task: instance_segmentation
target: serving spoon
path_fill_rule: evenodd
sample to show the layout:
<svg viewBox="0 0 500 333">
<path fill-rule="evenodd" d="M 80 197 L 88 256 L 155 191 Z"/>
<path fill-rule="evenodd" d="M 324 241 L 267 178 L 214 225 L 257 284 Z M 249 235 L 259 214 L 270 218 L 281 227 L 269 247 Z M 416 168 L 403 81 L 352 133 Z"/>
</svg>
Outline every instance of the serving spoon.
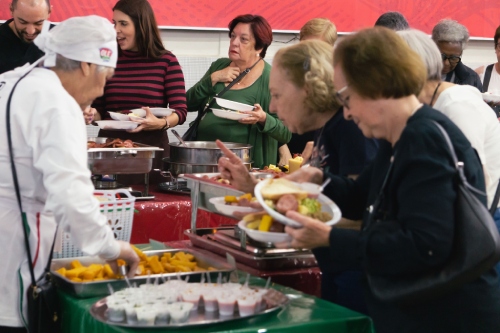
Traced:
<svg viewBox="0 0 500 333">
<path fill-rule="evenodd" d="M 187 145 L 180 135 L 173 129 L 171 129 L 171 131 L 174 135 L 179 141 L 182 146 L 187 147 Z"/>
</svg>

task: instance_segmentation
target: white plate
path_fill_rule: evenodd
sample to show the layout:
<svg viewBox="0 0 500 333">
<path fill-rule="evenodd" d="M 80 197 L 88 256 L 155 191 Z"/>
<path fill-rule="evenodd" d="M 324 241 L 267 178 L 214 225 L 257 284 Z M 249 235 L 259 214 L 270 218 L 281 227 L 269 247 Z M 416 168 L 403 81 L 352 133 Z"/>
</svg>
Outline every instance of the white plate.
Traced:
<svg viewBox="0 0 500 333">
<path fill-rule="evenodd" d="M 125 114 L 123 114 L 115 112 L 110 112 L 109 110 L 110 117 L 115 120 L 124 121 L 128 121 L 130 120 L 129 115 Z"/>
<path fill-rule="evenodd" d="M 101 129 L 106 129 L 125 130 L 131 130 L 136 128 L 139 124 L 131 121 L 126 121 L 106 120 L 102 120 L 100 121 L 96 121 L 98 125 Z"/>
<path fill-rule="evenodd" d="M 482 93 L 483 100 L 486 102 L 492 102 L 496 103 L 500 102 L 500 96 L 492 93 L 486 92 L 487 93 Z"/>
<path fill-rule="evenodd" d="M 222 107 L 228 109 L 240 111 L 252 111 L 254 108 L 254 106 L 228 100 L 217 97 L 215 97 L 217 104 Z"/>
<path fill-rule="evenodd" d="M 266 232 L 250 229 L 246 227 L 247 222 L 243 221 L 238 222 L 238 227 L 243 230 L 244 230 L 247 236 L 257 241 L 264 242 L 278 243 L 283 242 L 292 242 L 292 237 L 286 233 Z"/>
<path fill-rule="evenodd" d="M 165 117 L 170 115 L 173 113 L 174 109 L 166 108 L 153 107 L 149 109 L 152 113 L 154 115 L 157 117 Z M 146 116 L 146 112 L 144 109 L 138 108 L 140 109 L 133 109 L 129 111 L 133 113 L 137 116 L 143 118 Z"/>
<path fill-rule="evenodd" d="M 281 214 L 267 205 L 265 203 L 261 193 L 262 188 L 268 184 L 272 180 L 267 179 L 260 182 L 256 185 L 254 190 L 254 194 L 257 200 L 271 217 L 275 220 L 289 226 L 296 227 L 300 227 L 301 224 Z M 328 225 L 333 225 L 340 221 L 341 217 L 341 212 L 338 206 L 331 200 L 323 194 L 319 194 L 317 200 L 321 203 L 322 207 L 322 211 L 328 213 L 332 216 L 331 220 L 324 222 Z M 317 195 L 317 190 L 314 190 L 316 184 L 306 183 L 293 183 L 306 191 L 307 191 L 315 196 Z"/>
<path fill-rule="evenodd" d="M 215 116 L 227 119 L 233 120 L 237 120 L 245 118 L 250 116 L 250 114 L 238 113 L 240 112 L 227 110 L 215 109 L 211 109 L 213 113 Z"/>
<path fill-rule="evenodd" d="M 226 205 L 225 202 L 224 197 L 215 197 L 208 200 L 210 201 L 208 202 L 212 203 L 219 212 L 226 215 L 232 216 L 234 212 L 238 212 L 249 213 L 259 211 L 263 209 L 258 209 L 250 207 L 246 207 L 234 205 Z"/>
</svg>

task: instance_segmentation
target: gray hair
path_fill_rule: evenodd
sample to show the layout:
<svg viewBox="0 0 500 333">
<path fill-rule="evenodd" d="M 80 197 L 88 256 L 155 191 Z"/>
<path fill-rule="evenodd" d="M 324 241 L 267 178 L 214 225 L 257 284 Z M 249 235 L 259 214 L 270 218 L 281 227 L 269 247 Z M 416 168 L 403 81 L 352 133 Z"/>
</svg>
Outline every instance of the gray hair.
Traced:
<svg viewBox="0 0 500 333">
<path fill-rule="evenodd" d="M 427 35 L 421 31 L 412 29 L 413 30 L 398 31 L 397 33 L 405 40 L 412 50 L 416 52 L 421 57 L 427 68 L 427 81 L 436 80 L 441 81 L 441 74 L 443 67 L 443 63 L 440 52 L 435 42 Z"/>
<path fill-rule="evenodd" d="M 81 62 L 76 60 L 70 59 L 67 58 L 59 54 L 57 54 L 56 63 L 55 69 L 58 69 L 64 72 L 70 72 L 79 69 L 81 65 Z M 101 66 L 103 65 L 97 65 L 97 71 L 101 71 L 111 67 Z"/>
<path fill-rule="evenodd" d="M 375 23 L 375 26 L 383 26 L 395 31 L 406 30 L 410 28 L 408 23 L 405 17 L 399 12 L 386 12 L 379 17 Z"/>
<path fill-rule="evenodd" d="M 464 49 L 470 37 L 468 29 L 463 25 L 454 20 L 448 19 L 443 19 L 433 28 L 432 33 L 432 38 L 436 43 L 441 42 L 445 42 L 460 43 L 462 51 Z"/>
</svg>

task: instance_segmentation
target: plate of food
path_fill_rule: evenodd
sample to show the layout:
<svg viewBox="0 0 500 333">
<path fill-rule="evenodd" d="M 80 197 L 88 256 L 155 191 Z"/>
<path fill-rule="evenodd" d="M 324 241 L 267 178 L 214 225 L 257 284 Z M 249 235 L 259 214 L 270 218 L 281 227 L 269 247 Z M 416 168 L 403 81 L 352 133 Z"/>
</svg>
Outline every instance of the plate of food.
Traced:
<svg viewBox="0 0 500 333">
<path fill-rule="evenodd" d="M 155 107 L 151 107 L 150 110 L 154 116 L 159 117 L 166 117 L 170 115 L 175 111 L 174 109 L 166 108 Z M 137 109 L 133 109 L 129 111 L 135 116 L 143 118 L 146 116 L 146 112 L 143 108 L 139 108 Z"/>
<path fill-rule="evenodd" d="M 272 217 L 264 212 L 259 213 L 252 213 L 247 215 L 238 223 L 238 227 L 242 230 L 244 230 L 247 236 L 257 241 L 268 243 L 273 243 L 292 242 L 292 237 L 284 232 L 284 225 L 273 220 Z"/>
<path fill-rule="evenodd" d="M 297 183 L 281 178 L 276 179 L 269 179 L 261 181 L 255 186 L 254 193 L 257 200 L 271 217 L 278 222 L 294 227 L 301 227 L 299 223 L 285 216 L 287 211 L 292 210 L 296 211 L 302 214 L 325 222 L 325 224 L 330 225 L 336 224 L 341 218 L 341 212 L 338 206 L 334 202 L 324 195 L 319 192 L 319 185 L 308 183 Z"/>
<path fill-rule="evenodd" d="M 254 110 L 254 106 L 225 99 L 219 98 L 220 97 L 215 97 L 217 104 L 223 108 L 228 109 L 240 111 L 252 111 Z"/>
<path fill-rule="evenodd" d="M 491 92 L 484 92 L 486 93 L 482 93 L 483 100 L 488 103 L 492 102 L 495 103 L 499 103 L 500 101 L 500 93 L 498 92 L 493 93 Z"/>
<path fill-rule="evenodd" d="M 110 111 L 108 112 L 110 116 L 113 120 L 124 121 L 129 121 L 130 119 L 129 115 L 128 114 L 124 114 L 116 112 L 112 112 Z"/>
<path fill-rule="evenodd" d="M 242 112 L 220 109 L 211 109 L 214 115 L 218 117 L 233 120 L 238 120 L 249 117 L 250 115 L 251 114 L 240 113 Z"/>
<path fill-rule="evenodd" d="M 96 121 L 96 122 L 101 129 L 112 130 L 131 130 L 136 128 L 139 124 L 135 122 L 129 121 L 106 120 L 100 120 L 102 121 Z"/>
<path fill-rule="evenodd" d="M 238 197 L 229 195 L 222 197 L 216 197 L 209 199 L 209 202 L 213 204 L 219 213 L 231 216 L 235 212 L 249 213 L 258 211 L 263 210 L 251 193 L 248 193 Z"/>
</svg>

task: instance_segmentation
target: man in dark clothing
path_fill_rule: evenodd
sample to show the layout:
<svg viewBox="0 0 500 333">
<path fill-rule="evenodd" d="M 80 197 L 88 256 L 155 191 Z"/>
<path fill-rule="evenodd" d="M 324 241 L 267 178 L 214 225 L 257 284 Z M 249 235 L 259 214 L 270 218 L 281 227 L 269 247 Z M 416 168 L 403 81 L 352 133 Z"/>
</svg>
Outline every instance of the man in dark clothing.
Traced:
<svg viewBox="0 0 500 333">
<path fill-rule="evenodd" d="M 0 74 L 28 63 L 32 63 L 41 57 L 43 54 L 33 42 L 41 31 L 43 23 L 49 17 L 51 9 L 50 0 L 13 0 L 10 6 L 11 13 L 13 18 L 7 21 L 0 26 Z"/>
<path fill-rule="evenodd" d="M 479 91 L 483 92 L 481 80 L 476 72 L 462 63 L 461 59 L 463 51 L 469 39 L 469 33 L 466 27 L 454 20 L 444 19 L 439 22 L 432 30 L 432 38 L 437 45 L 441 53 L 443 63 L 442 80 L 462 85 L 470 85 L 476 87 Z"/>
</svg>

